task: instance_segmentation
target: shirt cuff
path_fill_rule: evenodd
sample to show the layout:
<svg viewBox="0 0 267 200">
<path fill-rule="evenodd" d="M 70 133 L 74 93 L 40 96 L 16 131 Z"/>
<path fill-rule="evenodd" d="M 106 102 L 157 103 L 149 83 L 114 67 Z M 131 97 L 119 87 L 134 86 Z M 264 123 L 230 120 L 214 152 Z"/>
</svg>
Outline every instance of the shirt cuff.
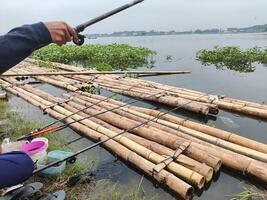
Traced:
<svg viewBox="0 0 267 200">
<path fill-rule="evenodd" d="M 49 44 L 52 43 L 52 39 L 51 35 L 49 31 L 43 22 L 38 22 L 40 23 L 36 23 L 31 25 L 32 27 L 35 31 L 37 37 L 36 38 L 38 42 L 41 45 L 39 46 L 44 46 Z"/>
</svg>

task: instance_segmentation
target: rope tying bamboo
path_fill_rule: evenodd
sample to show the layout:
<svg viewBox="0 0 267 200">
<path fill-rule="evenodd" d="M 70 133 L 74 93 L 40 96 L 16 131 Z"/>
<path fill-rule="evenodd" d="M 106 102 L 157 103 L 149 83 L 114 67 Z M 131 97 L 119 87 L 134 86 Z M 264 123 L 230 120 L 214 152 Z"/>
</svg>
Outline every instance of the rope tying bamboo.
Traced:
<svg viewBox="0 0 267 200">
<path fill-rule="evenodd" d="M 185 142 L 180 145 L 179 146 L 175 151 L 172 156 L 166 157 L 167 158 L 158 163 L 154 169 L 156 172 L 160 172 L 162 170 L 172 162 L 173 162 L 183 153 L 184 153 L 185 150 L 189 147 L 190 143 L 189 142 Z"/>
</svg>

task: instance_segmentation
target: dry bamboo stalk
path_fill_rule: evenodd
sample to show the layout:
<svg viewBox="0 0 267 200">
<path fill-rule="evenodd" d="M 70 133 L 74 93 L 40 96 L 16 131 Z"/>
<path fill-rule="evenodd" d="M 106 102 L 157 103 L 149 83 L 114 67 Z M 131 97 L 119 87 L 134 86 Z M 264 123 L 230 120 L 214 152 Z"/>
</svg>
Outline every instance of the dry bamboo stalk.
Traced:
<svg viewBox="0 0 267 200">
<path fill-rule="evenodd" d="M 182 91 L 187 92 L 190 94 L 195 94 L 201 96 L 205 95 L 206 93 L 201 92 L 197 91 L 184 88 L 174 87 L 175 86 L 170 86 L 155 82 L 146 80 L 142 80 L 142 84 L 146 85 L 147 86 L 156 88 L 164 90 L 168 90 L 169 89 L 174 90 L 179 93 L 180 92 Z M 137 80 L 135 79 L 129 78 L 125 78 L 127 81 L 127 79 L 132 80 Z"/>
<path fill-rule="evenodd" d="M 197 131 L 166 121 L 157 118 L 156 122 L 171 128 L 178 130 L 202 140 L 216 145 L 233 151 L 253 158 L 262 161 L 267 162 L 267 155 L 263 153 L 231 143 L 202 133 L 202 132 Z M 125 108 L 119 108 L 121 109 L 112 111 L 122 116 L 124 116 L 133 120 L 137 120 L 142 123 L 147 120 L 150 120 L 154 118 L 154 117 L 141 113 Z M 84 100 L 80 100 L 80 99 L 76 97 L 72 97 L 72 99 L 82 104 L 87 105 L 87 101 L 93 104 L 98 102 L 98 100 L 91 99 L 87 97 L 79 97 L 83 99 Z M 104 106 L 107 110 L 108 109 L 116 108 L 118 106 L 112 105 L 111 105 L 105 102 L 101 102 L 100 105 Z M 160 128 L 161 130 L 161 126 L 156 124 L 156 128 Z M 148 125 L 152 124 L 155 128 L 155 124 L 151 123 Z M 142 118 L 138 120 L 138 117 Z M 171 131 L 167 130 L 165 131 L 169 132 Z M 173 133 L 176 134 L 175 130 Z M 165 130 L 164 128 L 163 126 L 163 130 Z"/>
<path fill-rule="evenodd" d="M 208 164 L 212 164 L 209 166 L 214 166 L 216 170 L 220 167 L 220 160 L 219 160 L 215 157 L 209 155 L 208 153 L 200 152 L 196 149 L 188 148 L 186 152 L 191 157 L 197 160 L 200 159 L 200 161 L 204 161 L 203 160 Z M 97 117 L 105 121 L 107 121 L 112 124 L 113 123 L 115 123 L 117 127 L 118 125 L 118 121 L 122 121 L 123 122 L 122 124 L 128 120 L 129 123 L 129 120 L 125 118 L 122 119 L 122 117 L 117 115 L 110 117 L 106 114 L 103 114 L 100 116 Z M 186 140 L 182 139 L 179 140 L 177 144 L 175 143 L 177 147 L 176 148 Z M 96 113 L 95 109 L 91 109 L 89 114 L 92 115 L 96 114 Z M 114 121 L 111 119 L 116 119 L 115 118 L 121 119 L 119 120 Z M 123 129 L 126 129 L 130 127 L 123 126 Z M 164 140 L 170 141 L 169 137 Z M 151 130 L 149 129 L 146 131 L 151 133 Z M 143 128 L 142 128 L 144 132 L 146 132 L 145 130 L 147 129 Z M 86 111 L 84 112 L 89 112 L 89 109 Z M 168 135 L 172 137 L 174 136 L 172 135 Z M 159 132 L 159 130 L 155 131 L 158 132 Z M 154 130 L 154 134 L 155 136 L 155 132 Z M 174 146 L 172 145 L 171 145 L 172 147 Z"/>
<path fill-rule="evenodd" d="M 167 97 L 168 96 L 164 97 L 156 98 L 156 96 L 154 96 L 149 98 L 149 100 L 158 101 L 162 102 L 162 103 L 166 104 L 166 103 L 174 106 L 177 104 L 176 101 L 180 102 L 182 104 L 187 104 L 186 108 L 192 111 L 192 110 L 195 112 L 200 112 L 206 114 L 210 111 L 211 112 L 214 114 L 217 114 L 218 112 L 217 106 L 209 104 L 206 104 L 191 102 L 189 104 L 185 103 L 183 103 L 186 99 L 181 98 Z M 77 86 L 76 84 L 76 87 L 70 84 L 72 82 L 74 82 L 69 79 L 68 80 L 70 83 L 63 84 L 62 81 L 65 78 L 61 77 L 49 77 L 55 80 L 51 80 L 44 78 L 46 77 L 37 77 L 38 79 L 48 83 L 50 83 L 54 85 L 58 85 L 61 87 L 74 91 Z M 134 91 L 138 93 L 141 92 L 138 89 Z M 142 90 L 142 95 L 143 95 L 147 92 L 143 91 Z M 59 80 L 62 80 L 58 83 L 57 84 L 57 80 L 61 79 Z M 150 94 L 149 96 L 151 96 L 151 94 L 152 93 L 148 93 L 146 94 Z M 108 84 L 106 89 L 110 89 L 107 87 L 109 86 Z M 169 104 L 169 99 L 172 102 L 170 103 Z M 82 87 L 80 84 L 78 87 Z M 134 88 L 131 88 L 131 90 L 134 90 Z M 138 94 L 133 95 L 136 96 L 138 96 Z M 206 108 L 209 107 L 210 107 L 210 109 Z M 65 80 L 67 79 L 66 77 Z"/>
<path fill-rule="evenodd" d="M 158 102 L 174 106 L 179 106 L 179 105 L 183 106 L 183 108 L 194 112 L 201 113 L 207 115 L 209 111 L 209 108 L 206 106 L 201 105 L 197 103 L 189 101 L 185 99 L 180 98 L 168 97 L 161 96 L 163 97 L 161 97 L 149 95 L 141 95 L 140 94 L 141 98 Z M 76 91 L 78 88 L 68 84 L 63 83 L 60 81 L 56 80 L 46 77 L 37 77 L 37 79 L 38 79 L 45 82 L 59 87 L 64 88 L 71 91 Z M 136 97 L 136 94 L 131 92 L 123 91 L 124 94 L 131 96 Z M 120 90 L 111 90 L 119 93 L 122 91 Z"/>
<path fill-rule="evenodd" d="M 244 104 L 236 105 L 235 106 L 225 105 L 225 104 L 221 99 L 219 102 L 221 108 L 226 109 L 233 109 L 234 106 L 234 111 L 245 113 L 251 115 L 258 117 L 262 117 L 265 118 L 267 114 L 266 114 L 267 112 L 263 110 L 257 110 L 259 109 L 263 107 L 263 106 L 259 104 L 252 103 L 249 105 L 252 105 L 252 108 L 249 107 L 251 106 L 247 106 L 247 108 L 241 108 L 244 107 Z M 209 100 L 205 97 L 199 97 L 199 95 L 194 96 L 181 94 L 177 93 L 177 96 L 188 99 L 193 100 L 200 102 L 204 102 L 207 103 L 211 100 Z M 253 105 L 256 109 L 257 107 L 256 111 L 253 107 Z M 246 103 L 249 104 L 249 103 L 250 102 Z M 107 85 L 106 86 L 107 88 Z"/>
<path fill-rule="evenodd" d="M 265 109 L 265 110 L 267 109 L 267 105 L 263 103 L 262 104 L 258 103 L 256 103 L 248 101 L 236 99 L 230 98 L 224 98 L 220 99 L 220 101 L 224 101 L 229 103 L 238 104 L 244 106 L 257 108 L 261 109 Z"/>
<path fill-rule="evenodd" d="M 6 77 L 10 77 L 25 76 L 30 77 L 43 76 L 62 75 L 92 75 L 111 74 L 152 74 L 164 75 L 183 74 L 188 74 L 192 72 L 186 71 L 81 71 L 79 72 L 55 72 L 37 73 L 5 73 L 0 75 L 1 78 Z"/>
<path fill-rule="evenodd" d="M 205 182 L 205 178 L 199 174 L 193 171 L 173 162 L 170 162 L 166 167 L 167 169 L 182 178 L 197 186 L 198 188 L 202 188 L 203 187 Z M 161 163 L 161 161 L 165 160 L 165 158 L 138 144 L 130 140 L 123 136 L 119 136 L 114 139 L 133 151 L 155 163 Z M 109 137 L 113 137 L 116 133 L 105 128 L 89 120 L 84 119 L 86 120 L 81 121 L 81 123 Z M 14 87 L 16 90 L 22 93 L 27 95 L 32 98 L 48 107 L 52 103 L 24 90 L 20 88 L 16 87 Z M 67 110 L 60 106 L 54 106 L 53 109 L 58 112 L 65 115 L 69 115 L 73 113 L 68 111 Z M 79 120 L 83 118 L 79 115 L 74 115 L 73 114 L 72 119 Z"/>
<path fill-rule="evenodd" d="M 131 87 L 131 92 L 135 92 L 139 94 L 141 93 L 144 94 L 149 94 L 153 93 L 158 94 L 161 92 L 167 95 L 164 96 L 167 96 L 176 97 L 180 98 L 198 102 L 200 105 L 207 106 L 210 108 L 210 113 L 214 114 L 218 114 L 218 108 L 217 104 L 211 104 L 207 97 L 208 96 L 198 97 L 194 97 L 186 95 L 181 95 L 176 93 L 172 93 L 167 91 L 142 86 L 136 82 L 137 83 L 132 84 L 112 79 L 108 79 L 104 78 L 100 81 L 99 79 L 100 77 L 104 77 L 102 76 L 98 76 L 99 78 L 95 79 L 93 81 L 101 86 L 103 86 L 107 89 L 111 88 L 120 90 L 121 89 L 125 90 L 125 88 L 129 88 L 130 85 Z"/>
<path fill-rule="evenodd" d="M 266 108 L 264 111 L 265 106 L 260 104 L 258 104 L 251 102 L 239 100 L 238 99 L 237 103 L 231 104 L 225 100 L 221 99 L 218 101 L 220 104 L 220 108 L 223 109 L 242 113 L 261 118 L 267 118 L 267 113 Z M 141 80 L 143 81 L 133 79 L 125 78 L 123 79 L 127 81 L 124 83 L 129 83 L 128 79 L 132 82 L 138 81 L 139 83 L 143 85 L 150 86 L 151 88 L 155 88 L 164 90 L 168 89 L 177 90 L 177 94 L 181 94 L 179 95 L 182 96 L 182 94 L 189 95 L 187 98 L 193 98 L 189 96 L 191 96 L 200 97 L 198 96 L 202 95 L 206 93 L 197 92 L 197 91 L 180 88 L 176 88 L 157 83 L 155 83 L 151 81 L 147 81 Z M 110 76 L 110 78 L 117 79 L 117 77 L 115 76 Z M 69 71 L 77 71 L 72 69 L 75 67 L 71 67 L 70 66 L 71 70 Z M 65 66 L 61 69 L 65 69 L 69 67 Z M 237 100 L 230 100 L 231 103 L 231 101 L 235 101 Z M 245 108 L 241 108 L 245 106 Z"/>
<path fill-rule="evenodd" d="M 201 96 L 205 96 L 205 94 L 199 95 L 198 93 L 197 95 L 193 93 L 193 94 L 189 92 L 185 92 L 181 91 L 177 92 L 175 88 L 170 89 L 170 87 L 166 87 L 165 89 L 161 88 L 153 87 L 153 85 L 149 84 L 144 84 L 144 81 L 139 79 L 138 80 L 134 79 L 135 80 L 134 82 L 132 78 L 117 78 L 105 76 L 99 76 L 94 80 L 97 81 L 101 81 L 99 80 L 106 82 L 113 82 L 120 85 L 126 85 L 130 86 L 135 85 L 139 83 L 139 87 L 144 89 L 153 90 L 164 92 L 164 93 L 183 97 L 184 94 L 184 98 L 198 98 Z M 207 96 L 209 95 L 206 95 L 206 97 L 200 98 L 204 101 L 208 103 L 209 103 Z M 85 77 L 82 80 L 86 81 Z M 79 76 L 74 76 L 77 77 L 81 77 Z"/>
<path fill-rule="evenodd" d="M 236 104 L 232 106 L 229 102 L 224 102 L 224 100 L 220 100 L 218 101 L 220 108 L 233 111 L 239 112 L 262 118 L 266 118 L 267 116 L 267 112 L 265 108 L 263 105 L 252 103 L 254 102 L 246 102 L 246 104 Z M 189 99 L 197 101 L 199 99 L 198 101 L 203 102 L 209 102 L 209 100 L 205 97 L 201 97 L 197 94 L 188 92 L 187 94 L 180 94 L 178 90 L 177 95 L 183 98 Z M 241 108 L 245 106 L 243 105 L 249 105 L 244 108 Z M 144 81 L 140 81 L 141 84 Z M 163 89 L 168 89 L 168 87 Z M 265 110 L 260 110 L 264 108 Z"/>
<path fill-rule="evenodd" d="M 215 157 L 211 156 L 206 152 L 193 150 L 194 149 L 189 148 L 186 152 L 185 150 L 185 154 L 193 159 L 194 159 L 200 162 L 203 162 L 212 167 L 216 171 L 218 171 L 221 165 L 221 161 Z M 77 104 L 74 104 L 71 102 L 66 103 L 69 105 L 76 106 L 76 108 L 80 108 L 83 109 L 81 107 L 77 107 Z M 64 105 L 64 106 L 68 107 L 65 105 Z"/>
<path fill-rule="evenodd" d="M 118 147 L 113 141 L 107 143 L 106 146 L 110 148 L 116 149 L 115 153 L 119 156 L 123 158 L 125 160 L 131 163 L 136 167 L 138 168 L 142 167 L 142 170 L 147 174 L 148 174 L 157 180 L 162 184 L 167 186 L 178 194 L 179 194 L 185 199 L 190 199 L 193 195 L 193 188 L 189 185 L 179 179 L 172 174 L 164 170 L 159 173 L 153 174 L 153 170 L 156 166 L 152 163 L 144 159 L 143 157 L 139 156 L 135 153 L 131 152 L 127 149 L 124 146 L 124 149 L 122 148 L 119 149 L 119 145 Z"/>
<path fill-rule="evenodd" d="M 265 182 L 267 181 L 267 174 L 266 167 L 267 165 L 261 162 L 251 159 L 247 157 L 221 148 L 211 144 L 205 143 L 205 144 L 209 146 L 205 146 L 197 143 L 199 142 L 203 142 L 197 139 L 187 135 L 187 139 L 189 139 L 194 142 L 191 143 L 191 144 L 193 148 L 196 147 L 196 149 L 200 149 L 199 145 L 203 146 L 202 147 L 201 149 L 205 149 L 208 152 L 212 152 L 213 155 L 216 156 L 220 157 L 223 161 L 224 165 L 231 168 L 242 172 L 245 171 L 249 174 L 250 174 L 260 179 Z M 173 135 L 173 139 L 171 141 L 166 139 L 166 140 L 159 138 L 159 134 L 152 134 L 152 132 L 148 134 L 143 133 L 142 136 L 148 139 L 167 146 L 171 147 L 172 149 L 176 149 L 177 141 L 178 143 L 177 137 Z M 212 148 L 212 151 L 209 151 L 209 148 Z M 116 126 L 120 127 L 117 123 Z M 165 137 L 162 134 L 161 137 Z"/>
<path fill-rule="evenodd" d="M 250 166 L 246 168 L 244 168 L 244 170 L 249 169 L 247 170 L 251 172 L 249 173 L 253 173 L 251 174 L 256 173 L 256 175 L 260 171 L 262 171 L 262 178 L 261 178 L 263 181 L 264 177 L 264 170 L 261 169 L 255 170 L 256 167 L 254 165 L 254 169 L 252 164 L 250 164 Z M 233 161 L 237 161 L 234 159 L 234 157 L 231 159 L 229 159 L 228 157 L 228 162 L 229 160 L 228 165 L 230 165 L 231 167 L 231 162 L 237 164 L 237 165 L 241 163 L 244 165 L 242 166 L 246 166 L 244 162 L 243 163 L 241 162 L 237 162 L 237 163 Z M 222 156 L 224 158 L 224 162 L 226 162 L 227 161 L 227 157 L 226 156 Z M 221 157 L 221 154 L 217 152 L 217 155 L 220 155 Z M 251 160 L 248 160 L 249 163 Z M 232 164 L 233 167 L 235 165 L 233 164 Z M 231 154 L 234 155 L 236 154 Z M 229 158 L 229 155 L 228 156 Z M 241 157 L 242 159 L 242 156 Z"/>
<path fill-rule="evenodd" d="M 267 118 L 267 110 L 260 109 L 251 107 L 245 107 L 241 105 L 229 103 L 221 101 L 218 101 L 218 106 L 222 109 L 223 109 L 236 112 L 243 113 L 248 115 L 253 116 L 260 118 Z"/>
<path fill-rule="evenodd" d="M 180 118 L 169 114 L 159 117 L 165 121 L 157 120 L 157 122 L 160 122 L 168 126 L 170 125 L 173 128 L 183 131 L 187 133 L 190 132 L 190 129 L 196 130 L 196 131 L 204 133 L 230 142 L 236 144 L 264 153 L 267 153 L 267 145 L 238 135 L 236 134 L 219 129 L 191 121 Z M 154 117 L 162 114 L 162 112 L 157 111 L 129 105 L 128 105 L 120 109 L 125 110 L 139 116 L 147 118 L 150 116 L 154 116 Z M 83 94 L 79 97 L 81 98 L 86 97 L 101 100 L 106 97 L 102 97 L 98 95 L 96 95 L 85 93 L 81 93 Z M 121 102 L 110 99 L 109 101 L 106 101 L 106 105 L 107 103 L 111 103 L 114 105 L 119 106 L 126 105 L 122 103 Z M 163 122 L 166 121 L 172 122 L 171 124 Z M 91 100 L 89 99 L 83 99 L 86 100 Z M 177 124 L 176 126 L 173 124 Z M 105 103 L 104 101 L 103 104 Z"/>
<path fill-rule="evenodd" d="M 133 92 L 131 91 L 123 91 L 119 89 L 113 89 L 105 87 L 104 88 L 106 89 L 112 92 L 113 92 L 125 95 L 136 98 L 143 99 L 160 103 L 176 107 L 179 106 L 183 106 L 183 109 L 193 111 L 191 112 L 201 113 L 205 115 L 206 115 L 209 113 L 209 109 L 207 106 L 203 106 L 195 102 L 188 100 L 180 98 L 177 98 L 169 96 L 167 97 L 159 95 L 155 97 L 156 96 L 149 95 L 149 96 L 145 94 Z"/>
<path fill-rule="evenodd" d="M 141 88 L 125 87 L 121 87 L 118 89 L 115 84 L 110 83 L 108 84 L 101 84 L 101 87 L 111 91 L 115 91 L 116 93 L 120 93 L 128 95 L 137 98 L 135 97 L 140 97 L 145 99 L 162 103 L 173 106 L 184 105 L 186 104 L 185 109 L 195 112 L 204 114 L 208 114 L 209 111 L 214 114 L 215 114 L 219 113 L 216 105 L 201 103 L 203 102 L 196 102 L 182 98 L 178 98 L 170 96 L 162 96 L 164 95 L 159 96 L 159 93 L 151 93 L 151 91 L 145 90 L 139 89 Z M 60 77 L 49 77 L 55 80 L 49 81 L 49 79 L 44 80 L 43 76 L 42 79 L 43 80 L 54 85 L 58 85 L 65 88 L 68 83 L 63 84 L 61 80 L 66 80 L 66 78 Z M 57 80 L 60 79 L 61 83 L 56 84 L 56 80 Z M 81 85 L 77 85 L 73 86 L 72 84 L 72 87 L 82 87 Z M 71 91 L 75 91 L 72 88 Z"/>
<path fill-rule="evenodd" d="M 124 160 L 130 163 L 147 174 L 151 176 L 159 182 L 166 186 L 177 194 L 178 194 L 185 199 L 191 199 L 193 192 L 193 188 L 186 183 L 165 170 L 160 171 L 162 172 L 152 174 L 152 172 L 155 167 L 155 165 L 134 153 L 128 149 L 116 142 L 112 140 L 104 143 L 104 146 L 116 154 Z M 108 137 L 103 136 L 95 131 L 79 123 L 75 123 L 70 126 L 76 131 L 81 133 L 88 138 L 95 140 L 104 140 Z M 11 88 L 7 88 L 8 91 L 23 98 L 29 102 L 41 108 L 45 108 L 45 105 L 43 105 L 37 101 L 26 95 L 19 93 L 15 89 Z M 56 118 L 59 119 L 66 116 L 56 112 L 51 109 L 46 109 L 47 113 Z M 67 123 L 74 121 L 69 118 L 65 120 Z"/>
<path fill-rule="evenodd" d="M 196 172 L 197 172 L 205 177 L 208 183 L 211 179 L 213 175 L 213 169 L 205 164 L 194 160 L 182 154 L 180 154 L 175 160 L 182 165 Z M 174 151 L 168 148 L 153 142 L 146 140 L 143 138 L 137 136 L 129 138 L 128 136 L 133 135 L 129 133 L 126 133 L 125 136 L 126 137 L 151 150 L 161 155 L 168 156 L 172 156 L 176 153 Z M 115 127 L 99 119 L 95 118 L 91 120 L 105 127 L 118 133 L 122 131 L 122 130 Z M 72 112 L 76 112 L 79 110 L 77 109 L 82 109 L 82 107 L 75 103 L 69 102 L 68 103 L 63 105 L 65 109 L 72 111 Z M 87 117 L 89 115 L 84 113 L 80 113 L 83 117 Z M 144 142 L 139 142 L 142 141 Z"/>
<path fill-rule="evenodd" d="M 197 172 L 205 177 L 207 182 L 211 181 L 211 180 L 213 176 L 213 168 L 210 167 L 204 163 L 201 163 L 190 158 L 182 154 L 180 155 L 176 159 L 177 162 Z M 175 151 L 164 146 L 151 141 L 145 139 L 135 135 L 129 133 L 129 134 L 124 135 L 128 138 L 153 151 L 162 155 L 169 156 L 173 156 L 175 153 Z"/>
<path fill-rule="evenodd" d="M 171 97 L 164 97 L 164 96 L 159 98 L 153 97 L 155 96 L 149 98 L 147 97 L 149 96 L 142 96 L 148 98 L 148 99 L 149 100 L 158 101 L 161 103 L 168 104 L 174 106 L 176 106 L 180 104 L 182 105 L 186 104 L 185 108 L 194 112 L 199 112 L 206 115 L 209 111 L 209 109 L 207 105 L 202 105 L 198 103 L 192 102 L 182 98 L 176 98 L 169 96 Z M 55 80 L 51 80 L 50 78 L 46 77 L 37 77 L 37 79 L 38 79 L 47 83 L 48 83 L 68 89 L 72 91 L 78 90 L 77 89 L 77 88 L 73 86 L 67 84 L 63 84 L 62 82 Z M 133 97 L 137 97 L 135 96 L 139 94 L 133 94 Z M 129 92 L 125 91 L 124 94 Z M 137 92 L 138 92 L 138 90 L 134 91 Z M 129 93 L 131 93 L 130 90 Z M 217 112 L 216 110 L 215 113 Z M 52 76 L 51 78 L 53 78 Z M 106 89 L 108 89 L 107 87 Z M 118 90 L 117 92 L 119 92 Z"/>
<path fill-rule="evenodd" d="M 147 93 L 149 90 L 149 92 L 153 91 L 157 93 L 161 92 L 166 94 L 174 96 L 192 100 L 195 100 L 200 97 L 199 96 L 195 97 L 190 97 L 192 96 L 180 94 L 166 90 L 162 90 L 154 88 L 148 87 L 142 85 L 142 80 L 133 82 L 125 81 L 125 79 L 118 79 L 110 78 L 106 76 L 98 76 L 98 77 L 93 79 L 94 82 L 100 84 L 102 84 L 107 87 L 111 87 L 115 89 L 119 89 L 118 87 L 120 87 L 123 85 L 126 86 L 134 86 L 138 85 L 138 89 L 137 92 L 143 92 Z M 210 102 L 207 97 L 201 97 L 198 101 L 199 103 L 203 102 L 204 103 L 210 103 Z M 214 104 L 206 104 L 209 106 L 213 108 L 218 110 L 218 107 Z M 75 76 L 73 77 L 79 77 L 77 79 L 86 81 L 87 79 L 84 78 L 80 79 L 79 78 L 80 76 Z M 119 86 L 117 87 L 114 86 Z"/>
</svg>

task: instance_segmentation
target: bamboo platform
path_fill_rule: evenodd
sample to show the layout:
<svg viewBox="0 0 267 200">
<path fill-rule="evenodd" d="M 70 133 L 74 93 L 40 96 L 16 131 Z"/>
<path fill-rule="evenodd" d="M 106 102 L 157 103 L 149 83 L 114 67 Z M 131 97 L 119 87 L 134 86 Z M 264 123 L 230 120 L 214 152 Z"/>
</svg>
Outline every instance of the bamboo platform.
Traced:
<svg viewBox="0 0 267 200">
<path fill-rule="evenodd" d="M 89 85 L 96 83 L 112 91 L 132 91 L 126 94 L 132 96 L 142 91 L 143 99 L 149 98 L 154 101 L 157 99 L 169 105 L 172 101 L 176 102 L 175 106 L 190 104 L 186 109 L 196 112 L 212 112 L 218 109 L 219 103 L 199 101 L 208 97 L 198 92 L 190 92 L 186 89 L 178 88 L 167 89 L 162 85 L 156 83 L 126 78 L 121 78 L 112 75 L 90 76 L 76 75 L 78 76 L 64 76 L 36 77 L 41 81 L 68 90 L 68 92 L 61 97 L 54 96 L 14 78 L 2 78 L 3 87 L 9 92 L 20 97 L 44 111 L 56 119 L 60 119 L 83 109 L 83 111 L 65 119 L 66 123 L 77 121 L 69 126 L 82 136 L 94 141 L 102 141 L 119 133 L 124 130 L 131 130 L 105 143 L 103 147 L 117 155 L 122 159 L 173 192 L 185 199 L 191 199 L 194 189 L 202 189 L 205 185 L 210 183 L 214 174 L 219 171 L 222 165 L 238 173 L 252 177 L 266 184 L 267 180 L 267 145 L 232 133 L 168 114 L 162 115 L 160 111 L 139 107 L 109 98 L 81 91 L 80 89 Z M 35 71 L 36 72 L 45 72 L 50 70 L 33 66 L 30 62 L 23 62 L 11 71 L 14 73 Z M 65 71 L 74 71 L 78 69 L 67 65 L 57 65 Z M 131 131 L 132 127 L 157 117 L 161 116 Z M 177 100 L 162 99 L 161 94 L 172 97 Z M 138 90 L 132 90 L 134 85 L 132 83 L 141 85 Z M 157 86 L 153 91 L 151 86 L 147 89 L 151 83 Z M 107 81 L 111 81 L 112 90 L 107 85 Z M 231 103 L 236 101 L 228 102 L 224 99 L 219 99 L 227 103 Z M 125 90 L 117 88 L 124 86 Z M 183 95 L 181 99 L 177 94 Z M 159 97 L 152 99 L 153 95 Z"/>
<path fill-rule="evenodd" d="M 37 79 L 53 84 L 59 87 L 66 88 L 69 90 L 81 89 L 90 85 L 96 84 L 102 88 L 113 92 L 132 97 L 163 104 L 173 107 L 186 104 L 183 109 L 197 113 L 200 113 L 205 115 L 210 114 L 216 115 L 220 109 L 232 112 L 240 113 L 240 114 L 266 120 L 267 118 L 267 105 L 258 103 L 230 98 L 220 95 L 213 95 L 188 89 L 170 86 L 150 81 L 118 76 L 116 75 L 96 75 L 92 76 L 78 75 L 68 75 L 63 76 L 37 77 Z M 27 60 L 19 65 L 10 72 L 15 73 L 29 73 L 33 72 L 43 73 L 50 72 L 55 70 L 37 67 L 33 65 L 31 60 Z M 85 69 L 68 65 L 59 64 L 55 64 L 57 67 L 57 71 L 68 72 L 78 72 Z M 60 79 L 60 84 L 56 83 Z"/>
</svg>

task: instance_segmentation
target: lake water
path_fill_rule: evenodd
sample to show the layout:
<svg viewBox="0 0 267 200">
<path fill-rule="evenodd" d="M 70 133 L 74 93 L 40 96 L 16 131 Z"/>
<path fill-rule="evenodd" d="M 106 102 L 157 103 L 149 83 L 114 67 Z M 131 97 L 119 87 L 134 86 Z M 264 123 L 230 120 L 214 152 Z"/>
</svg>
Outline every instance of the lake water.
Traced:
<svg viewBox="0 0 267 200">
<path fill-rule="evenodd" d="M 229 97 L 237 98 L 259 102 L 267 102 L 267 68 L 258 64 L 255 72 L 246 74 L 227 70 L 222 71 L 217 69 L 213 66 L 203 66 L 200 62 L 195 59 L 197 51 L 204 48 L 212 48 L 216 45 L 227 46 L 225 45 L 238 46 L 242 48 L 249 48 L 257 46 L 262 47 L 267 46 L 267 35 L 259 34 L 237 34 L 233 35 L 186 35 L 172 36 L 138 37 L 102 38 L 88 41 L 88 43 L 94 44 L 127 43 L 136 46 L 143 46 L 157 51 L 156 62 L 154 70 L 190 70 L 192 73 L 188 75 L 180 75 L 156 77 L 145 78 L 165 84 L 187 88 L 214 94 L 223 94 Z M 188 117 L 196 121 L 207 123 L 221 129 L 231 131 L 243 136 L 265 143 L 267 143 L 267 123 L 258 120 L 222 111 L 215 117 L 204 118 L 184 111 L 178 111 L 173 114 L 185 117 Z M 107 169 L 105 173 L 109 174 L 111 179 L 114 183 L 118 183 L 129 188 L 138 185 L 141 175 L 136 172 L 132 169 L 123 164 L 118 164 L 114 165 L 115 158 L 101 147 L 85 154 L 92 160 L 97 159 L 98 163 L 97 167 Z M 230 196 L 239 192 L 251 185 L 244 178 L 235 175 L 226 169 L 224 169 L 206 190 L 194 197 L 195 200 L 207 200 L 212 199 L 221 200 L 230 199 Z M 47 116 L 43 116 L 40 111 L 16 97 L 12 97 L 10 102 L 14 109 L 20 112 L 29 119 L 37 119 L 44 122 L 53 120 Z M 170 200 L 176 198 L 163 190 L 155 188 L 151 181 L 145 179 L 142 185 L 144 193 L 148 197 L 156 197 L 156 199 L 161 199 Z M 70 129 L 61 133 L 68 135 L 69 139 L 77 137 Z M 92 142 L 83 139 L 76 147 L 81 148 Z M 165 60 L 168 54 L 174 58 L 170 63 Z M 136 105 L 151 107 L 150 104 L 140 102 Z M 51 92 L 51 88 L 43 84 L 41 87 Z M 62 93 L 62 91 L 54 89 L 52 91 L 56 94 Z M 162 106 L 162 110 L 166 110 L 170 108 Z"/>
</svg>

